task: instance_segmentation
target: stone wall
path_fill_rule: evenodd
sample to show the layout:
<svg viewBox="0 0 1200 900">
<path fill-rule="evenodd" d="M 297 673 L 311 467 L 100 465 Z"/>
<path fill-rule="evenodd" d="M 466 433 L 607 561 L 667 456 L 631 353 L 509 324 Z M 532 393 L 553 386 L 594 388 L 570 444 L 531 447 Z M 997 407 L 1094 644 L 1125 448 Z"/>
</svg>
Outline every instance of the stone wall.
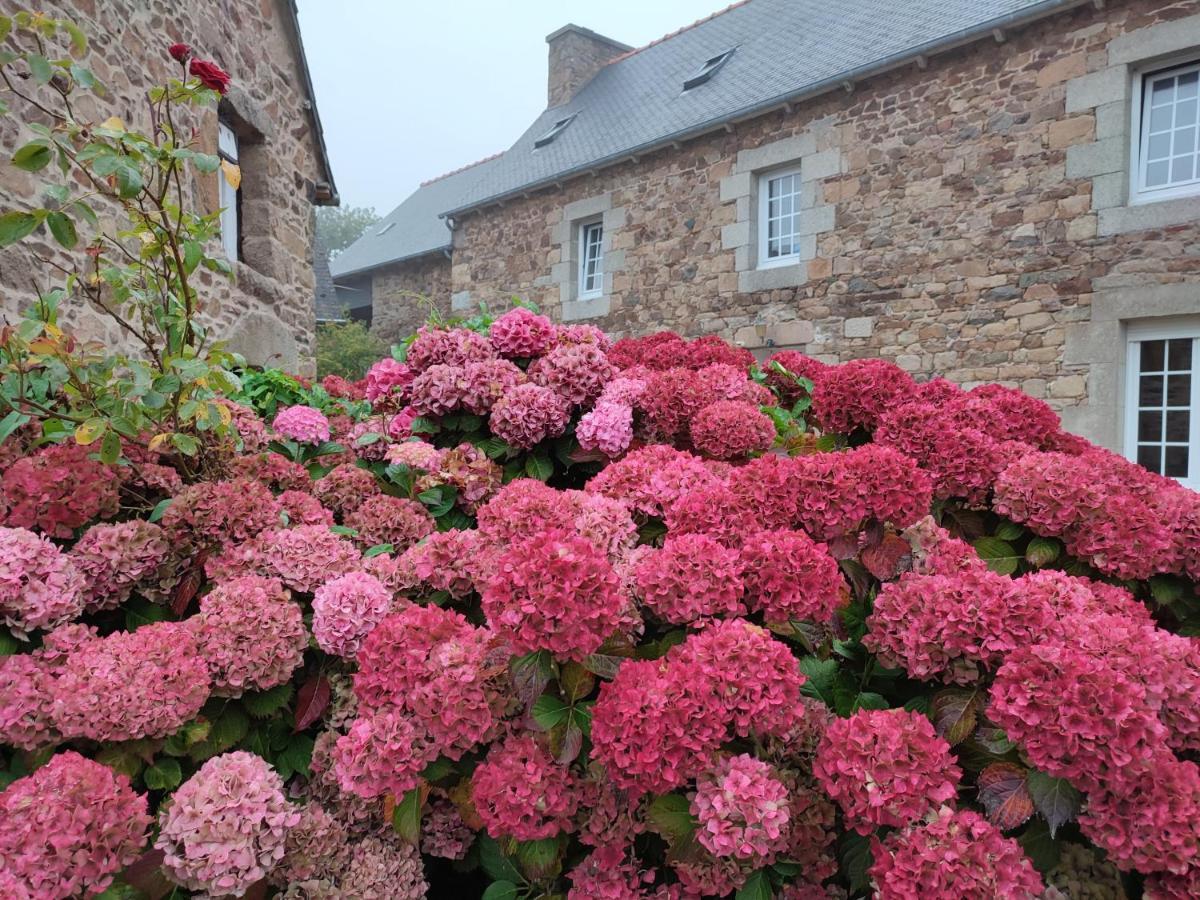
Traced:
<svg viewBox="0 0 1200 900">
<path fill-rule="evenodd" d="M 372 288 L 372 331 L 385 341 L 393 343 L 414 332 L 430 318 L 431 312 L 435 311 L 442 317 L 451 316 L 450 277 L 450 261 L 438 252 L 406 262 L 381 268 L 374 273 Z"/>
<path fill-rule="evenodd" d="M 1068 84 L 1109 67 L 1108 44 L 1121 35 L 1200 14 L 1195 1 L 1132 0 L 1099 10 L 1090 4 L 1006 35 L 1005 43 L 984 40 L 853 87 L 693 141 L 462 218 L 457 228 L 449 293 L 487 300 L 520 294 L 561 318 L 561 290 L 553 273 L 564 252 L 553 236 L 568 205 L 608 194 L 607 204 L 624 210 L 624 221 L 605 236 L 611 251 L 623 256 L 597 324 L 619 335 L 668 328 L 690 335 L 716 333 L 764 354 L 787 345 L 831 361 L 881 354 L 916 374 L 940 374 L 967 385 L 988 380 L 1014 385 L 1067 411 L 1068 425 L 1088 401 L 1089 360 L 1064 354 L 1068 330 L 1088 322 L 1096 291 L 1187 282 L 1196 286 L 1194 308 L 1200 313 L 1200 203 L 1186 222 L 1099 236 L 1091 176 L 1068 166 L 1069 149 L 1096 141 L 1097 110 L 1067 103 Z M 832 206 L 833 228 L 818 235 L 803 284 L 747 292 L 739 288 L 739 261 L 725 229 L 739 225 L 738 201 L 721 190 L 737 172 L 739 153 L 805 134 L 815 135 L 814 154 L 834 161 L 814 184 L 813 207 Z"/>
<path fill-rule="evenodd" d="M 166 0 L 73 0 L 69 14 L 89 36 L 90 48 L 86 63 L 108 89 L 102 101 L 86 99 L 77 108 L 78 116 L 98 120 L 117 114 L 132 128 L 149 130 L 145 92 L 153 85 L 180 73 L 165 51 L 170 42 L 189 42 L 201 57 L 214 58 L 232 77 L 234 86 L 223 103 L 223 112 L 235 122 L 241 139 L 243 260 L 236 264 L 235 283 L 205 274 L 201 281 L 204 319 L 212 331 L 256 364 L 273 364 L 304 372 L 312 369 L 314 323 L 311 243 L 314 231 L 312 200 L 313 181 L 323 177 L 303 86 L 301 66 L 285 15 L 284 0 L 245 2 L 203 0 L 181 7 Z M 0 310 L 9 321 L 17 317 L 35 293 L 55 285 L 54 273 L 34 260 L 34 252 L 67 261 L 46 235 L 0 251 Z M 30 175 L 6 163 L 0 163 L 0 192 L 6 209 L 31 205 L 52 169 Z M 66 324 L 113 347 L 125 345 L 125 337 L 99 312 L 76 302 L 66 310 Z M 216 107 L 194 117 L 199 149 L 215 153 L 218 115 Z M 217 209 L 217 174 L 194 179 L 190 200 L 204 211 Z M 25 140 L 9 118 L 0 123 L 0 141 L 8 154 Z M 0 12 L 10 14 L 30 4 L 0 0 Z"/>
</svg>

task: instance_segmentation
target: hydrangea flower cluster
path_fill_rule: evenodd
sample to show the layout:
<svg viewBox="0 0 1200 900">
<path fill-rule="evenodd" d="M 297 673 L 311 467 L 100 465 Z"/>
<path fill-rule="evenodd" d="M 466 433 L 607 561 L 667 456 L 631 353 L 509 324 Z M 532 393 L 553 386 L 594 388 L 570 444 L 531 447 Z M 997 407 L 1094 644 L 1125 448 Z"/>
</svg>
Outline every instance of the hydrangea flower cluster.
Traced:
<svg viewBox="0 0 1200 900">
<path fill-rule="evenodd" d="M 769 860 L 786 846 L 789 807 L 787 787 L 773 774 L 770 765 L 746 754 L 722 758 L 713 770 L 698 777 L 696 789 L 690 796 L 690 812 L 698 819 L 697 841 L 715 856 Z"/>
<path fill-rule="evenodd" d="M 128 777 L 73 751 L 65 751 L 0 793 L 0 868 L 10 881 L 7 886 L 0 882 L 5 897 L 64 898 L 104 893 L 116 874 L 140 857 L 150 819 L 146 797 L 133 792 Z"/>
<path fill-rule="evenodd" d="M 254 549 L 255 556 L 263 561 L 266 573 L 280 578 L 286 586 L 304 593 L 310 593 L 330 578 L 351 571 L 357 567 L 361 556 L 352 544 L 323 526 L 303 525 L 293 528 L 272 530 L 261 536 L 259 548 Z"/>
<path fill-rule="evenodd" d="M 951 758 L 949 744 L 936 734 L 928 717 L 900 709 L 864 710 L 830 724 L 817 751 L 812 771 L 824 790 L 839 804 L 850 826 L 865 836 L 879 826 L 903 827 L 921 819 L 928 812 L 955 798 L 961 771 Z"/>
<path fill-rule="evenodd" d="M 219 585 L 201 599 L 199 615 L 192 619 L 199 651 L 207 664 L 212 681 L 214 695 L 236 697 L 247 691 L 264 691 L 286 683 L 302 662 L 309 641 L 301 607 L 292 601 L 278 580 L 256 576 L 246 576 Z"/>
<path fill-rule="evenodd" d="M 300 814 L 284 796 L 282 779 L 261 757 L 240 750 L 210 759 L 172 795 L 160 814 L 160 833 L 154 845 L 164 852 L 163 868 L 179 886 L 220 896 L 243 896 L 251 886 L 264 879 L 284 857 L 287 832 L 300 821 Z"/>
<path fill-rule="evenodd" d="M 118 477 L 112 468 L 90 459 L 90 447 L 69 442 L 45 446 L 13 463 L 0 476 L 0 509 L 3 513 L 3 525 L 35 529 L 49 537 L 70 539 L 74 530 L 94 520 L 112 518 L 118 511 Z"/>
<path fill-rule="evenodd" d="M 492 747 L 485 760 L 472 775 L 472 797 L 474 805 L 492 838 L 509 837 L 524 841 L 543 840 L 571 828 L 580 798 L 574 776 L 562 765 L 530 734 L 514 734 Z"/>
<path fill-rule="evenodd" d="M 121 605 L 139 583 L 156 573 L 168 556 L 170 544 L 159 525 L 138 518 L 118 524 L 98 524 L 88 528 L 70 552 L 70 558 L 84 580 L 88 608 L 92 610 L 112 609 Z"/>
<path fill-rule="evenodd" d="M 318 445 L 330 439 L 330 422 L 321 411 L 312 407 L 303 405 L 294 405 L 283 409 L 277 414 L 272 424 L 274 429 L 279 435 L 302 444 Z"/>
<path fill-rule="evenodd" d="M 701 409 L 691 421 L 690 431 L 693 443 L 704 454 L 715 459 L 728 460 L 743 458 L 770 448 L 775 439 L 776 429 L 772 421 L 752 404 L 736 400 L 724 400 L 711 403 Z"/>
<path fill-rule="evenodd" d="M 634 590 L 644 605 L 657 616 L 667 622 L 686 624 L 705 617 L 734 616 L 744 613 L 743 563 L 737 551 L 725 547 L 707 535 L 697 534 L 668 535 L 661 549 L 651 550 L 641 556 L 633 568 Z"/>
<path fill-rule="evenodd" d="M 514 447 L 522 449 L 530 448 L 547 438 L 558 437 L 564 432 L 569 421 L 569 402 L 549 388 L 534 383 L 525 383 L 517 386 L 504 393 L 492 408 L 489 426 L 494 435 Z"/>
<path fill-rule="evenodd" d="M 539 357 L 549 349 L 556 340 L 556 328 L 551 320 L 524 307 L 515 307 L 496 319 L 490 326 L 489 339 L 496 352 L 505 357 L 514 359 Z"/>
<path fill-rule="evenodd" d="M 407 394 L 414 377 L 414 372 L 410 367 L 389 357 L 385 357 L 371 366 L 365 377 L 365 398 L 378 406 L 384 400 L 384 408 L 403 406 L 407 401 Z"/>
<path fill-rule="evenodd" d="M 434 531 L 436 527 L 435 521 L 423 505 L 415 501 L 383 494 L 368 497 L 352 511 L 344 515 L 343 524 L 356 531 L 355 540 L 365 548 L 383 544 L 390 544 L 400 553 Z"/>
<path fill-rule="evenodd" d="M 328 581 L 315 590 L 312 603 L 313 615 L 312 623 L 313 635 L 321 649 L 335 656 L 351 659 L 356 655 L 363 640 L 393 609 L 393 595 L 375 576 L 362 572 L 351 571 Z"/>
<path fill-rule="evenodd" d="M 70 555 L 63 553 L 49 540 L 23 528 L 0 528 L 0 614 L 4 625 L 20 636 L 34 630 L 51 628 L 74 619 L 82 612 L 87 601 L 86 580 Z"/>
</svg>

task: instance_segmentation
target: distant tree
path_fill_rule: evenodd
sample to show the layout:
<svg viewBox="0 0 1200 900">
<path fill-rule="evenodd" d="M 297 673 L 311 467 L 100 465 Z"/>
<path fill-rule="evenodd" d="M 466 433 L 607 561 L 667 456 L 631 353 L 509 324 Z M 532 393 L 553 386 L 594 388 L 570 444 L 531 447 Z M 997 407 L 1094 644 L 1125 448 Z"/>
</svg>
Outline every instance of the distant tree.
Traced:
<svg viewBox="0 0 1200 900">
<path fill-rule="evenodd" d="M 364 207 L 343 206 L 339 207 L 318 207 L 316 211 L 316 221 L 317 235 L 327 249 L 331 260 L 355 241 L 371 226 L 379 221 L 380 217 L 373 208 Z"/>
<path fill-rule="evenodd" d="M 318 378 L 328 375 L 338 375 L 352 381 L 362 378 L 371 365 L 387 354 L 387 345 L 375 335 L 361 321 L 347 321 L 342 323 L 323 323 L 317 327 L 317 348 L 316 357 Z"/>
</svg>

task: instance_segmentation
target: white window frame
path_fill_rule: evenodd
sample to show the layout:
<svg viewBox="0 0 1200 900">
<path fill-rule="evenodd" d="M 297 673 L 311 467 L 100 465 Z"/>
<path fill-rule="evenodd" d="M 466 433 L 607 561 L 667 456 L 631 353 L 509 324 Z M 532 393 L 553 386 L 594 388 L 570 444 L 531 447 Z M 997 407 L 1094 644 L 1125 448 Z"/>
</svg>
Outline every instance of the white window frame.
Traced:
<svg viewBox="0 0 1200 900">
<path fill-rule="evenodd" d="M 235 262 L 238 258 L 238 243 L 239 229 L 237 200 L 239 192 L 231 186 L 223 171 L 218 171 L 220 216 L 219 220 L 222 247 L 228 260 Z M 239 152 L 237 135 L 227 123 L 221 120 L 218 124 L 218 150 L 220 157 L 235 165 L 239 165 Z"/>
<path fill-rule="evenodd" d="M 1181 318 L 1166 322 L 1135 322 L 1127 324 L 1126 331 L 1127 354 L 1126 361 L 1124 456 L 1136 463 L 1138 456 L 1139 385 L 1141 345 L 1142 341 L 1188 339 L 1193 341 L 1191 367 L 1191 388 L 1189 402 L 1188 472 L 1186 476 L 1176 478 L 1183 486 L 1193 489 L 1200 489 L 1200 318 Z M 1163 409 L 1167 410 L 1166 381 L 1164 377 Z M 1164 362 L 1164 371 L 1170 371 L 1169 356 Z"/>
<path fill-rule="evenodd" d="M 1142 204 L 1200 195 L 1200 175 L 1188 183 L 1161 187 L 1145 187 L 1145 181 L 1149 140 L 1148 128 L 1150 105 L 1153 92 L 1148 89 L 1149 85 L 1162 78 L 1173 77 L 1193 71 L 1200 71 L 1200 61 L 1192 55 L 1133 72 L 1130 141 L 1130 204 Z M 1200 135 L 1200 121 L 1197 126 Z"/>
<path fill-rule="evenodd" d="M 577 295 L 579 299 L 594 299 L 603 296 L 604 275 L 603 268 L 603 222 L 598 219 L 591 221 L 580 223 L 578 243 L 579 248 L 578 261 Z M 590 284 L 588 270 L 589 252 L 593 247 L 595 251 L 595 265 Z"/>
<path fill-rule="evenodd" d="M 769 189 L 772 181 L 790 176 L 795 176 L 795 184 L 793 214 L 798 216 L 801 202 L 801 171 L 799 166 L 763 172 L 758 175 L 758 268 L 763 269 L 797 265 L 800 260 L 799 242 L 794 240 L 792 253 L 770 258 L 768 254 L 769 214 Z M 798 231 L 792 238 L 797 238 L 801 236 Z"/>
</svg>

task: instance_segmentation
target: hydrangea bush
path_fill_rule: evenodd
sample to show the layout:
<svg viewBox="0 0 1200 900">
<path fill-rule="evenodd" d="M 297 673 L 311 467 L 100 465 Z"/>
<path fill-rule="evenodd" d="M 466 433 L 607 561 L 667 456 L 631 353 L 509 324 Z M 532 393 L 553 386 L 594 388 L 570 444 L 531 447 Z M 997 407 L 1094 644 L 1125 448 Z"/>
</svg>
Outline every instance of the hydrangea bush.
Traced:
<svg viewBox="0 0 1200 900">
<path fill-rule="evenodd" d="M 1080 900 L 1092 897 L 1173 900 L 1200 895 L 1200 496 L 1063 431 L 1050 407 L 1011 388 L 919 381 L 884 359 L 831 364 L 787 350 L 763 362 L 721 340 L 663 333 L 614 341 L 591 325 L 563 326 L 520 304 L 501 315 L 429 324 L 354 383 L 331 377 L 316 386 L 273 370 L 202 387 L 222 428 L 173 430 L 158 440 L 116 418 L 70 430 L 28 404 L 71 410 L 63 383 L 10 397 L 0 443 L 0 896 L 7 898 L 375 898 L 843 900 Z M 181 44 L 169 49 L 191 77 L 177 91 L 226 83 Z M 25 16 L 18 31 L 73 35 L 64 23 Z"/>
</svg>

